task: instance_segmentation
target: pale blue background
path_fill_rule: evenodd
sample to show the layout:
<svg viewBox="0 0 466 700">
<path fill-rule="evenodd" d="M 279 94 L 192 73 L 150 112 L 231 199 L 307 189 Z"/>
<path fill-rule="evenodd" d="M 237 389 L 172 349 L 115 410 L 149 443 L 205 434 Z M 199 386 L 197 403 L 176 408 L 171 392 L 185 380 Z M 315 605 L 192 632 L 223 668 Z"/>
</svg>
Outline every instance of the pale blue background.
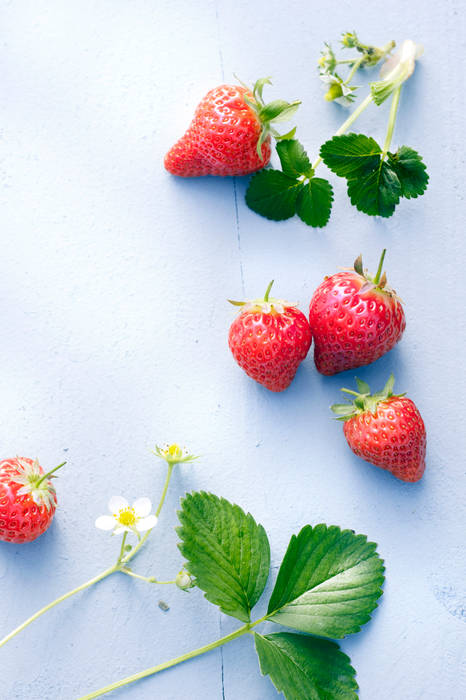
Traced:
<svg viewBox="0 0 466 700">
<path fill-rule="evenodd" d="M 357 670 L 361 700 L 459 700 L 466 697 L 465 470 L 464 405 L 464 263 L 464 63 L 466 27 L 461 0 L 442 2 L 295 2 L 221 0 L 214 2 L 83 0 L 79 2 L 0 1 L 2 86 L 0 195 L 2 215 L 1 275 L 0 412 L 1 457 L 36 454 L 47 467 L 69 460 L 57 483 L 60 509 L 48 534 L 28 546 L 0 545 L 0 634 L 8 631 L 36 609 L 113 562 L 117 543 L 92 526 L 112 493 L 157 498 L 164 471 L 147 450 L 155 441 L 180 440 L 203 458 L 176 471 L 157 533 L 134 568 L 170 578 L 183 563 L 175 545 L 175 509 L 186 490 L 206 488 L 248 508 L 269 532 L 274 566 L 278 565 L 290 535 L 306 523 L 331 522 L 369 534 L 386 560 L 387 581 L 381 605 L 363 632 L 341 643 Z M 394 142 L 418 148 L 428 165 L 431 185 L 422 200 L 401 203 L 392 219 L 376 221 L 350 207 L 342 182 L 332 176 L 336 194 L 331 223 L 323 230 L 311 230 L 297 220 L 275 225 L 253 214 L 244 205 L 245 179 L 177 181 L 162 170 L 163 154 L 187 126 L 195 105 L 207 90 L 236 73 L 245 81 L 272 74 L 268 98 L 303 99 L 296 121 L 303 142 L 311 155 L 345 118 L 344 109 L 324 102 L 314 66 L 323 42 L 355 27 L 367 41 L 412 38 L 425 44 L 425 55 L 403 93 Z M 408 327 L 400 347 L 358 375 L 379 387 L 394 369 L 398 387 L 417 401 L 428 429 L 428 467 L 423 481 L 415 485 L 404 484 L 352 456 L 328 408 L 355 373 L 325 379 L 317 373 L 309 355 L 288 392 L 276 396 L 252 382 L 234 364 L 225 342 L 234 311 L 224 300 L 259 295 L 274 276 L 277 294 L 298 302 L 305 311 L 316 284 L 363 252 L 372 270 L 386 245 L 388 277 L 405 301 Z M 0 652 L 2 699 L 66 700 L 210 641 L 236 627 L 196 591 L 188 595 L 115 576 L 51 612 Z M 125 699 L 165 698 L 272 700 L 277 694 L 268 680 L 260 677 L 250 638 L 114 694 Z M 383 140 L 389 105 L 367 111 L 357 127 Z M 171 608 L 164 614 L 156 604 L 162 598 Z"/>
</svg>

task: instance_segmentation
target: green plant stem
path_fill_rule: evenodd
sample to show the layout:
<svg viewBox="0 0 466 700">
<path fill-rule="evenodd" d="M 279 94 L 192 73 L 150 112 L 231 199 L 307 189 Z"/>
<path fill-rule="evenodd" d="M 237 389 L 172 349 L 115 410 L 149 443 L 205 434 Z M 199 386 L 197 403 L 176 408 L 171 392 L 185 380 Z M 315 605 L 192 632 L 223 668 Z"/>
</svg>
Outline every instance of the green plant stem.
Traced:
<svg viewBox="0 0 466 700">
<path fill-rule="evenodd" d="M 117 560 L 117 564 L 120 564 L 121 561 L 125 551 L 125 548 L 127 536 L 127 531 L 125 531 L 122 538 L 122 544 L 121 542 L 120 552 Z"/>
<path fill-rule="evenodd" d="M 146 582 L 164 585 L 175 584 L 175 580 L 169 581 L 161 581 L 154 578 L 156 577 L 147 577 L 136 573 L 124 567 L 119 570 L 123 573 L 129 576 Z"/>
<path fill-rule="evenodd" d="M 354 111 L 340 127 L 335 133 L 334 136 L 339 136 L 345 133 L 356 120 L 369 105 L 372 101 L 372 96 L 370 92 L 366 97 Z M 315 170 L 322 161 L 322 157 L 318 157 L 312 166 L 312 169 Z"/>
<path fill-rule="evenodd" d="M 83 584 L 61 596 L 42 608 L 16 628 L 6 636 L 0 640 L 0 648 L 20 632 L 46 612 L 75 594 L 86 589 L 112 574 L 119 569 L 116 564 Z"/>
<path fill-rule="evenodd" d="M 397 112 L 399 104 L 401 88 L 401 86 L 395 90 L 393 94 L 392 101 L 390 109 L 389 120 L 383 151 L 381 159 L 383 161 L 389 150 L 392 138 L 396 120 Z"/>
<path fill-rule="evenodd" d="M 167 473 L 161 497 L 157 508 L 155 513 L 156 517 L 159 517 L 161 511 L 165 500 L 173 470 L 177 463 L 168 463 Z M 131 552 L 130 552 L 121 560 L 121 564 L 125 565 L 135 556 L 145 543 L 153 529 L 148 530 Z"/>
<path fill-rule="evenodd" d="M 346 79 L 343 84 L 348 85 L 351 80 L 365 59 L 365 55 L 362 55 L 360 58 L 355 61 Z"/>
<path fill-rule="evenodd" d="M 49 478 L 52 474 L 65 465 L 66 465 L 66 461 L 60 464 L 42 476 L 36 484 L 36 488 L 45 480 Z"/>
<path fill-rule="evenodd" d="M 249 632 L 259 621 L 255 623 L 245 625 L 234 632 L 204 646 L 175 658 L 132 675 L 114 683 L 106 686 L 94 692 L 81 697 L 79 700 L 91 700 L 117 689 L 146 677 L 156 674 L 171 667 L 215 649 L 228 643 L 236 639 Z"/>
<path fill-rule="evenodd" d="M 382 252 L 377 271 L 376 275 L 373 280 L 376 285 L 379 283 L 380 277 L 382 273 L 382 271 L 384 260 L 386 254 L 386 250 L 385 248 Z"/>
<path fill-rule="evenodd" d="M 264 301 L 267 302 L 268 302 L 271 289 L 274 282 L 274 280 L 272 280 L 269 284 L 267 288 L 266 292 L 264 296 Z"/>
<path fill-rule="evenodd" d="M 7 635 L 0 641 L 0 648 L 29 625 L 49 610 L 77 593 L 91 586 L 119 570 L 133 558 L 143 545 L 152 531 L 149 529 L 130 553 L 123 557 L 127 532 L 124 533 L 119 555 L 116 564 L 102 572 L 83 584 L 69 591 L 42 608 Z M 166 477 L 161 497 L 156 512 L 158 518 L 164 503 L 173 470 L 176 463 L 169 463 Z M 60 467 L 55 467 L 54 471 Z"/>
</svg>

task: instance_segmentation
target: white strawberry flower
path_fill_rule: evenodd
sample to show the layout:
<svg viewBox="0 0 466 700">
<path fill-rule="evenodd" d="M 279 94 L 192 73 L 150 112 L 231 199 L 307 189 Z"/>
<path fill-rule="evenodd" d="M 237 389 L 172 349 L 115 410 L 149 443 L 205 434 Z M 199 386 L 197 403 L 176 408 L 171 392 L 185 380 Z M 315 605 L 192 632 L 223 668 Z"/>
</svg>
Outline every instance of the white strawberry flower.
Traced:
<svg viewBox="0 0 466 700">
<path fill-rule="evenodd" d="M 414 71 L 416 60 L 423 54 L 423 46 L 410 40 L 405 40 L 401 46 L 400 50 L 388 58 L 382 66 L 380 73 L 381 80 L 371 83 L 371 91 L 374 102 L 379 105 L 386 99 L 410 77 Z"/>
<path fill-rule="evenodd" d="M 329 86 L 324 98 L 328 101 L 334 101 L 339 104 L 344 106 L 348 106 L 353 102 L 355 98 L 353 94 L 357 87 L 347 85 L 338 74 L 320 73 L 320 79 L 324 84 Z"/>
<path fill-rule="evenodd" d="M 120 496 L 113 496 L 108 503 L 108 509 L 112 515 L 103 515 L 98 517 L 95 522 L 95 526 L 100 529 L 108 531 L 113 530 L 113 534 L 120 534 L 126 532 L 132 532 L 138 535 L 142 532 L 152 529 L 156 525 L 158 518 L 153 514 L 151 514 L 152 505 L 150 499 L 146 497 L 139 498 L 130 506 L 127 500 Z"/>
</svg>

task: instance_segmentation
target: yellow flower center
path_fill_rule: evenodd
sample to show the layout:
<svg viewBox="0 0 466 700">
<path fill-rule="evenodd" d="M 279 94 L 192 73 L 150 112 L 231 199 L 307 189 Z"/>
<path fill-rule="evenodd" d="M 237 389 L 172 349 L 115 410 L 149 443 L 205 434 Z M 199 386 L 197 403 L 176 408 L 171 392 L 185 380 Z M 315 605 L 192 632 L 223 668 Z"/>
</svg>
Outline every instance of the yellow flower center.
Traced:
<svg viewBox="0 0 466 700">
<path fill-rule="evenodd" d="M 181 448 L 176 444 L 172 444 L 167 448 L 166 452 L 168 457 L 172 459 L 179 459 L 182 457 L 183 453 Z"/>
<path fill-rule="evenodd" d="M 118 521 L 121 525 L 130 527 L 135 525 L 136 521 L 136 515 L 133 507 L 128 507 L 121 509 L 116 517 Z"/>
</svg>

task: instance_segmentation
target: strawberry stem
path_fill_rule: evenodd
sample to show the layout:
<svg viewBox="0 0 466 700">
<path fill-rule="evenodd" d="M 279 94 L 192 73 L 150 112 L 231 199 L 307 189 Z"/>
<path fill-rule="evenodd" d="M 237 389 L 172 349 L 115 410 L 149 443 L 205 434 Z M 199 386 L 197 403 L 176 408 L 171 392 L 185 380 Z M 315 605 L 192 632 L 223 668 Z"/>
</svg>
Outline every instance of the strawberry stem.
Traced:
<svg viewBox="0 0 466 700">
<path fill-rule="evenodd" d="M 274 285 L 274 280 L 272 280 L 269 284 L 267 288 L 266 292 L 264 296 L 264 301 L 267 302 L 269 301 L 269 296 L 273 283 Z"/>
<path fill-rule="evenodd" d="M 382 252 L 382 253 L 376 275 L 373 280 L 373 282 L 377 285 L 379 282 L 382 271 L 385 256 L 386 252 L 386 248 Z"/>
<path fill-rule="evenodd" d="M 43 482 L 47 479 L 51 477 L 51 475 L 66 464 L 66 461 L 65 461 L 54 468 L 42 476 L 36 484 L 36 488 L 37 487 Z"/>
</svg>

